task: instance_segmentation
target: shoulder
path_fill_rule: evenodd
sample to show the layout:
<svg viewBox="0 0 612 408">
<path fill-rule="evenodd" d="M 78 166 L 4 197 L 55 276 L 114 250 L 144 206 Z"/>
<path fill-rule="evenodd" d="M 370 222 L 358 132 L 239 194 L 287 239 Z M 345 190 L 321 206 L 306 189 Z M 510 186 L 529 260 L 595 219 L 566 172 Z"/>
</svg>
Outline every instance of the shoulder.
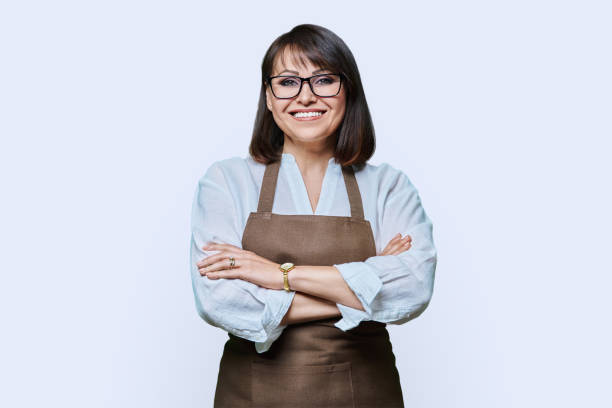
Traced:
<svg viewBox="0 0 612 408">
<path fill-rule="evenodd" d="M 256 162 L 249 156 L 245 157 L 234 156 L 232 157 L 218 160 L 211 163 L 204 173 L 200 180 L 223 181 L 227 184 L 235 180 L 240 180 L 253 173 L 258 171 L 260 167 L 265 167 L 263 164 Z"/>
<path fill-rule="evenodd" d="M 372 164 L 368 162 L 359 170 L 355 172 L 357 180 L 362 183 L 375 187 L 379 195 L 386 195 L 394 191 L 402 190 L 405 192 L 408 190 L 415 190 L 414 186 L 405 172 L 398 168 L 388 163 Z"/>
</svg>

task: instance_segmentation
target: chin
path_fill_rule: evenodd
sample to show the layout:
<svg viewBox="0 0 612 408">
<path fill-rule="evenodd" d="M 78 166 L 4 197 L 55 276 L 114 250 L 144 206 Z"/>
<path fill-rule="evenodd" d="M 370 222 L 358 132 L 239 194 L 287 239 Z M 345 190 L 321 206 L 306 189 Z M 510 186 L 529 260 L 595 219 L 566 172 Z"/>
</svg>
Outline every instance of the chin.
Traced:
<svg viewBox="0 0 612 408">
<path fill-rule="evenodd" d="M 307 142 L 308 141 L 322 140 L 327 138 L 328 136 L 327 135 L 319 134 L 298 134 L 294 136 L 294 139 L 301 141 Z"/>
</svg>

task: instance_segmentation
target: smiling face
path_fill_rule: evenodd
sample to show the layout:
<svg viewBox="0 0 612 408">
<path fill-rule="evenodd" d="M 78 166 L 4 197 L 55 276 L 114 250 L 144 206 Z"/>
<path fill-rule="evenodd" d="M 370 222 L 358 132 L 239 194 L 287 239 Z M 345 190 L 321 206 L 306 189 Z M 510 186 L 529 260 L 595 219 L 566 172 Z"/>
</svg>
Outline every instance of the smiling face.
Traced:
<svg viewBox="0 0 612 408">
<path fill-rule="evenodd" d="M 333 144 L 327 139 L 337 131 L 344 117 L 346 105 L 346 98 L 343 84 L 338 95 L 331 97 L 320 97 L 312 93 L 308 84 L 304 83 L 300 92 L 297 96 L 291 99 L 279 99 L 274 96 L 269 86 L 266 89 L 266 100 L 267 108 L 271 111 L 277 125 L 292 142 L 296 144 L 308 143 Z M 333 72 L 329 70 L 323 70 L 306 59 L 306 66 L 300 66 L 298 57 L 287 50 L 284 58 L 279 58 L 282 52 L 277 56 L 271 76 L 284 75 L 293 75 L 303 77 L 309 77 L 313 75 Z M 296 111 L 311 111 L 322 112 L 319 114 L 308 113 L 305 117 L 295 116 Z"/>
</svg>

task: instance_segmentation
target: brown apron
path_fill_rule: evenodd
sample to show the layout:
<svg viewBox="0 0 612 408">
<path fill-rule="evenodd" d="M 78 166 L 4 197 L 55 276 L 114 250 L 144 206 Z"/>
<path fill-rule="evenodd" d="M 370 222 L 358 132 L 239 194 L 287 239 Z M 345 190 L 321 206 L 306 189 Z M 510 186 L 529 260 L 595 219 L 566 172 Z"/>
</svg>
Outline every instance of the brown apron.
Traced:
<svg viewBox="0 0 612 408">
<path fill-rule="evenodd" d="M 254 342 L 230 334 L 221 359 L 214 401 L 214 407 L 252 407 L 256 408 L 293 407 L 330 407 L 339 408 L 380 407 L 404 407 L 402 391 L 386 324 L 374 321 L 362 321 L 359 326 L 345 332 L 334 326 L 340 317 L 288 325 L 266 353 L 256 353 Z M 276 214 L 272 212 L 280 161 L 266 165 L 259 198 L 258 211 L 250 213 L 243 235 L 242 247 L 277 263 L 292 262 L 298 265 L 327 265 L 360 261 L 376 255 L 375 242 L 369 221 L 365 220 L 359 189 L 352 166 L 341 167 L 351 208 L 351 216 L 295 215 Z"/>
</svg>

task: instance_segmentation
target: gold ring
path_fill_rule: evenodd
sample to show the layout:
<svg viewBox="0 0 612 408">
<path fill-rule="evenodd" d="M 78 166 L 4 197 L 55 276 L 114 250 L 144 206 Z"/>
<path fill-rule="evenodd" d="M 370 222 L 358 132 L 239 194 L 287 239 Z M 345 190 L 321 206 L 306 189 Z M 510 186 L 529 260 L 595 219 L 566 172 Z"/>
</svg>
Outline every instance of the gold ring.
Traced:
<svg viewBox="0 0 612 408">
<path fill-rule="evenodd" d="M 235 258 L 233 257 L 229 257 L 230 265 L 230 269 L 232 269 L 235 265 Z"/>
</svg>

